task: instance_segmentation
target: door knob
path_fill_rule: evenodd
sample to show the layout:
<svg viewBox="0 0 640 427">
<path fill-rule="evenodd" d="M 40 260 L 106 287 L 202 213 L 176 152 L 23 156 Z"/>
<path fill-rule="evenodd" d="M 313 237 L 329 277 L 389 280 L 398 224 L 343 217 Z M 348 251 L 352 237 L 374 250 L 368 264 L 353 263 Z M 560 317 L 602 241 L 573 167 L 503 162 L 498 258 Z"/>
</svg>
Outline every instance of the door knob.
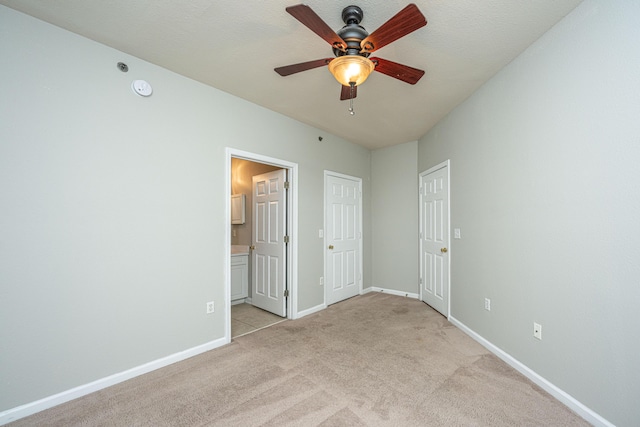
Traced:
<svg viewBox="0 0 640 427">
<path fill-rule="evenodd" d="M 447 251 L 447 248 L 445 247 L 446 248 L 441 248 L 441 252 L 444 253 L 448 252 Z"/>
<path fill-rule="evenodd" d="M 331 250 L 335 248 L 334 247 L 333 245 L 329 245 L 328 248 L 329 249 Z"/>
<path fill-rule="evenodd" d="M 255 250 L 255 246 L 253 245 L 252 245 L 248 248 L 251 250 Z"/>
</svg>

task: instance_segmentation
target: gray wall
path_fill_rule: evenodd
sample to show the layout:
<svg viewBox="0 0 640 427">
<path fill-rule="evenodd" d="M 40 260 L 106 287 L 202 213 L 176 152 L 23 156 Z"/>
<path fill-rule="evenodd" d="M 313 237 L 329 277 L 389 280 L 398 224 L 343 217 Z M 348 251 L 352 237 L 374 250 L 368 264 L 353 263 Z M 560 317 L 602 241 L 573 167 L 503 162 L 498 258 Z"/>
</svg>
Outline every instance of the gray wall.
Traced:
<svg viewBox="0 0 640 427">
<path fill-rule="evenodd" d="M 2 55 L 2 77 L 0 81 L 0 283 L 0 412 L 223 337 L 225 313 L 224 304 L 225 150 L 227 146 L 299 164 L 299 311 L 324 303 L 323 289 L 316 284 L 322 272 L 323 245 L 316 232 L 323 224 L 323 171 L 327 169 L 363 178 L 364 218 L 364 284 L 370 283 L 370 208 L 370 153 L 366 149 L 112 49 L 0 6 L 0 51 Z M 130 88 L 132 80 L 143 78 L 151 83 L 155 93 L 149 98 L 138 97 Z M 216 313 L 205 315 L 205 301 L 216 300 Z M 128 63 L 130 72 L 124 74 L 116 68 L 118 60 Z"/>
<path fill-rule="evenodd" d="M 418 145 L 416 141 L 372 151 L 371 162 L 372 186 L 375 190 L 372 195 L 371 203 L 372 231 L 372 286 L 414 294 L 419 293 L 418 240 L 418 165 L 417 161 Z"/>
<path fill-rule="evenodd" d="M 451 313 L 453 317 L 610 421 L 619 426 L 637 425 L 640 420 L 640 345 L 638 304 L 640 300 L 640 167 L 640 30 L 640 3 L 636 1 L 603 2 L 587 0 L 443 120 L 419 141 L 419 167 L 420 171 L 451 158 L 451 226 L 461 228 L 462 240 L 452 240 Z M 532 338 L 532 322 L 542 323 L 543 341 Z M 484 297 L 492 298 L 491 313 L 483 309 Z"/>
</svg>

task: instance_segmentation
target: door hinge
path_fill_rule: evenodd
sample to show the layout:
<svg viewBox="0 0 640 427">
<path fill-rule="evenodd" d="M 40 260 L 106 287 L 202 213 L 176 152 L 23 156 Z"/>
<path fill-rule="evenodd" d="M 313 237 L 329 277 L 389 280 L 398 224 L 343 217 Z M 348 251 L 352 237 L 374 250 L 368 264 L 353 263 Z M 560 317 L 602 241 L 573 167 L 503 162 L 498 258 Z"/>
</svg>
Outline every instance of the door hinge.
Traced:
<svg viewBox="0 0 640 427">
<path fill-rule="evenodd" d="M 288 189 L 290 188 L 290 184 L 289 181 L 285 181 L 284 184 L 284 189 Z"/>
<path fill-rule="evenodd" d="M 285 235 L 284 238 L 284 243 L 287 244 L 289 243 L 290 239 L 288 235 Z"/>
<path fill-rule="evenodd" d="M 290 290 L 286 289 L 284 291 L 284 297 L 289 297 L 289 291 Z"/>
</svg>

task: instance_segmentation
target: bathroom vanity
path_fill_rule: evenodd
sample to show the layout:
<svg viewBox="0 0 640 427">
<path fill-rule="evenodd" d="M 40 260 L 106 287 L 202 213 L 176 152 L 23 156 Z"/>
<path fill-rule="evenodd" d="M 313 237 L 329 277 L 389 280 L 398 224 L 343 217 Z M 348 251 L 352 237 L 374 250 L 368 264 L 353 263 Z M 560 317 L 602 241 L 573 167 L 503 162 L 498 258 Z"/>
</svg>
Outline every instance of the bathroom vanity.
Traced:
<svg viewBox="0 0 640 427">
<path fill-rule="evenodd" d="M 249 273 L 249 245 L 231 245 L 231 300 L 232 304 L 236 304 L 244 302 L 248 297 Z"/>
</svg>

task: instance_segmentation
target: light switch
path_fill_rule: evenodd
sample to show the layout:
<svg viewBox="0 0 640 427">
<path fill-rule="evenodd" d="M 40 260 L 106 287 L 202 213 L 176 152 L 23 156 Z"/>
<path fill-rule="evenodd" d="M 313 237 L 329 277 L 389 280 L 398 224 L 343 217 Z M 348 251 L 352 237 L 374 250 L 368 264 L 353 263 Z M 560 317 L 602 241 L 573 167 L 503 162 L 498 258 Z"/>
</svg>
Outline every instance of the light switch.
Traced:
<svg viewBox="0 0 640 427">
<path fill-rule="evenodd" d="M 461 232 L 459 228 L 455 228 L 454 231 L 454 239 L 461 239 Z"/>
<path fill-rule="evenodd" d="M 319 238 L 323 238 L 324 236 L 323 229 L 319 229 L 318 232 L 318 236 Z"/>
</svg>

